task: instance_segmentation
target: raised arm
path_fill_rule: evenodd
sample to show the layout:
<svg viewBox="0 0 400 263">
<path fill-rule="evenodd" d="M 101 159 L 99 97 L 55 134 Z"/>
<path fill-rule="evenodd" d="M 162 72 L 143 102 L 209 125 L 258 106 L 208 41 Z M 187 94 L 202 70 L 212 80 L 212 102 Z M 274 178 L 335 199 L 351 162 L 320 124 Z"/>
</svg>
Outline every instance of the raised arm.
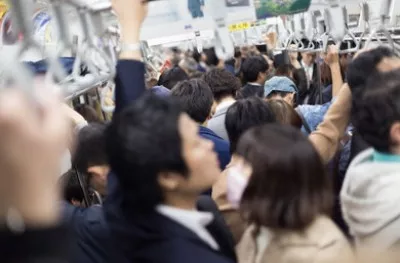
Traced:
<svg viewBox="0 0 400 263">
<path fill-rule="evenodd" d="M 340 139 L 343 137 L 346 129 L 349 124 L 350 119 L 351 105 L 351 92 L 346 83 L 340 90 L 337 98 L 331 106 L 326 114 L 322 123 L 318 126 L 316 131 L 309 135 L 310 140 L 319 153 L 324 162 L 324 163 L 328 163 L 334 156 L 338 148 Z"/>
<path fill-rule="evenodd" d="M 328 53 L 325 59 L 325 61 L 329 66 L 331 70 L 332 82 L 332 98 L 338 96 L 339 92 L 343 85 L 343 80 L 340 67 L 338 50 L 339 50 L 337 45 L 330 45 L 328 49 Z"/>
<path fill-rule="evenodd" d="M 120 53 L 117 68 L 117 74 L 115 80 L 116 85 L 115 104 L 116 104 L 115 113 L 119 112 L 131 102 L 135 100 L 145 92 L 145 70 L 140 49 L 140 29 L 147 13 L 148 6 L 146 2 L 142 3 L 142 1 L 129 1 L 113 0 L 113 7 L 118 17 L 121 26 L 122 38 L 122 52 Z"/>
</svg>

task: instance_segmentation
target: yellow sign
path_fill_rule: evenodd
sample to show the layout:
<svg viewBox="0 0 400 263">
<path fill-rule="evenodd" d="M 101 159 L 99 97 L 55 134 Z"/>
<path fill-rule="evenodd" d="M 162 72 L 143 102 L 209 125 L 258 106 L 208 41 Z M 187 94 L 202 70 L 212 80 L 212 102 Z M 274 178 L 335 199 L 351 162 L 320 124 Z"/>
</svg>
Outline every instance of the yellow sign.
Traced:
<svg viewBox="0 0 400 263">
<path fill-rule="evenodd" d="M 251 23 L 249 22 L 244 22 L 240 23 L 234 24 L 229 25 L 229 30 L 232 32 L 238 31 L 245 30 L 251 27 Z"/>
<path fill-rule="evenodd" d="M 7 11 L 8 11 L 9 8 L 7 2 L 3 0 L 0 0 L 0 19 L 2 19 Z"/>
</svg>

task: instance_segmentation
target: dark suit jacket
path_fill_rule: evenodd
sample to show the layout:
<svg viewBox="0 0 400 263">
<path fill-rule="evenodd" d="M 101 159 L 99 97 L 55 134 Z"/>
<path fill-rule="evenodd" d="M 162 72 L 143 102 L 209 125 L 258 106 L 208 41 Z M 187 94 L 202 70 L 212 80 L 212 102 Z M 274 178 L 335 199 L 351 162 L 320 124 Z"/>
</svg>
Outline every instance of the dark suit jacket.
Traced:
<svg viewBox="0 0 400 263">
<path fill-rule="evenodd" d="M 148 214 L 137 213 L 131 216 L 121 212 L 120 207 L 122 201 L 117 180 L 114 174 L 111 172 L 108 178 L 108 191 L 109 195 L 105 201 L 103 209 L 107 224 L 110 230 L 110 234 L 114 241 L 114 243 L 124 257 L 120 262 L 134 263 L 138 262 L 143 263 L 157 262 L 164 263 L 198 263 L 221 263 L 236 262 L 231 258 L 235 257 L 234 251 L 234 247 L 230 246 L 231 242 L 221 221 L 221 216 L 215 213 L 219 212 L 214 209 L 214 215 L 216 219 L 209 227 L 209 232 L 215 239 L 220 246 L 220 251 L 213 250 L 193 233 L 184 227 L 165 217 L 155 212 Z M 116 83 L 116 113 L 120 111 L 130 103 L 139 97 L 145 91 L 144 72 L 144 67 L 142 63 L 133 61 L 120 61 L 117 69 L 118 73 Z M 203 201 L 199 205 L 199 209 L 206 209 L 210 206 L 210 202 Z"/>
<path fill-rule="evenodd" d="M 229 263 L 236 262 L 223 253 L 224 245 L 221 243 L 221 250 L 217 251 L 213 250 L 209 245 L 204 242 L 194 233 L 190 230 L 170 219 L 154 211 L 149 213 L 140 213 L 130 216 L 131 215 L 118 216 L 119 212 L 107 218 L 109 224 L 112 231 L 112 234 L 115 238 L 115 243 L 121 250 L 126 259 L 126 262 L 133 263 L 139 262 L 144 263 Z"/>
<path fill-rule="evenodd" d="M 0 231 L 1 263 L 26 263 L 49 262 L 53 263 L 60 262 L 67 262 L 69 247 L 73 241 L 72 237 L 69 233 L 69 229 L 63 226 L 56 226 L 58 227 L 44 229 L 40 228 L 35 229 L 31 228 L 27 229 L 24 233 L 13 233 L 6 229 L 1 229 Z"/>
<path fill-rule="evenodd" d="M 209 196 L 201 196 L 197 202 L 197 209 L 200 211 L 205 211 L 213 213 L 214 217 L 213 221 L 207 228 L 216 241 L 220 247 L 220 251 L 225 255 L 231 259 L 236 262 L 237 260 L 235 249 L 235 243 L 234 238 L 222 214 L 219 210 L 214 200 Z"/>
</svg>

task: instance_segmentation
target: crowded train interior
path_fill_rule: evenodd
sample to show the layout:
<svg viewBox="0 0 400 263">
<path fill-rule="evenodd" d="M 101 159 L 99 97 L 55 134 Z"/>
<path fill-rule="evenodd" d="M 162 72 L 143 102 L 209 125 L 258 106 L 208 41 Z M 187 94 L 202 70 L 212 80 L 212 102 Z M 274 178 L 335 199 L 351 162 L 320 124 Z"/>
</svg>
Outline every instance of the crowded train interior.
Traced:
<svg viewBox="0 0 400 263">
<path fill-rule="evenodd" d="M 0 263 L 366 263 L 398 263 L 400 257 L 400 0 L 0 0 Z"/>
</svg>

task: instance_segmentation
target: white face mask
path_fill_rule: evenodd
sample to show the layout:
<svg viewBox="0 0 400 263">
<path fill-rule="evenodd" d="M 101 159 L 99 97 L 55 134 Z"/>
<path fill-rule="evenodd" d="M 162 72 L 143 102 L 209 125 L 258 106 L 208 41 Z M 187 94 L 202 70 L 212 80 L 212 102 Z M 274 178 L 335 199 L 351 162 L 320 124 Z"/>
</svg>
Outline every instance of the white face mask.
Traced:
<svg viewBox="0 0 400 263">
<path fill-rule="evenodd" d="M 228 169 L 227 182 L 227 198 L 228 200 L 235 209 L 239 208 L 241 199 L 244 191 L 247 186 L 249 178 L 250 177 L 246 176 L 242 169 L 238 167 L 233 167 Z"/>
</svg>

